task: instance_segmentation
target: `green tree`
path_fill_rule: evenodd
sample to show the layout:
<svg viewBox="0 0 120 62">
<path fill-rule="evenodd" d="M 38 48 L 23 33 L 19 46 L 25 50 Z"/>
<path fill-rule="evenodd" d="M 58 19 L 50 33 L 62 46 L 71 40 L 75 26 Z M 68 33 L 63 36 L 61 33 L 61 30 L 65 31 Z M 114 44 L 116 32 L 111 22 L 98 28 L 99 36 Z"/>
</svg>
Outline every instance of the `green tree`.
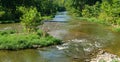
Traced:
<svg viewBox="0 0 120 62">
<path fill-rule="evenodd" d="M 28 32 L 32 32 L 36 31 L 37 27 L 37 26 L 41 24 L 41 15 L 40 14 L 35 7 L 26 8 L 24 7 L 20 7 L 19 10 L 23 12 L 23 16 L 20 18 L 21 22 L 21 23 L 24 27 L 24 29 Z"/>
<path fill-rule="evenodd" d="M 35 7 L 36 7 L 37 11 L 41 13 L 41 16 L 48 16 L 55 15 L 55 13 L 59 10 L 58 7 L 59 9 L 59 4 L 57 4 L 53 1 L 55 0 L 0 0 L 0 7 L 1 5 L 4 9 L 2 10 L 6 13 L 0 18 L 0 20 L 4 20 L 2 21 L 7 20 L 18 20 L 22 15 L 22 13 L 17 10 L 18 7 L 23 6 L 27 8 L 32 7 L 30 6 Z"/>
<path fill-rule="evenodd" d="M 117 23 L 118 25 L 120 14 L 120 1 L 118 0 L 104 0 L 101 5 L 101 13 L 105 13 L 104 14 L 100 14 L 101 17 L 102 15 L 106 14 L 106 17 L 100 18 L 106 20 L 108 23 L 116 25 Z"/>
<path fill-rule="evenodd" d="M 82 16 L 85 17 L 90 17 L 88 18 L 93 17 L 98 17 L 98 16 L 100 12 L 100 3 L 98 2 L 96 2 L 96 4 L 92 6 L 86 5 L 84 9 L 82 11 Z"/>
<path fill-rule="evenodd" d="M 76 14 L 74 15 L 81 16 L 82 15 L 82 11 L 85 7 L 85 5 L 91 5 L 89 6 L 93 5 L 98 1 L 102 2 L 100 1 L 102 0 L 93 0 L 95 1 L 91 0 L 66 0 L 65 3 L 66 1 L 65 5 L 67 9 L 71 14 Z"/>
<path fill-rule="evenodd" d="M 1 5 L 0 8 L 0 19 L 5 13 L 5 11 L 3 11 L 3 7 Z"/>
</svg>

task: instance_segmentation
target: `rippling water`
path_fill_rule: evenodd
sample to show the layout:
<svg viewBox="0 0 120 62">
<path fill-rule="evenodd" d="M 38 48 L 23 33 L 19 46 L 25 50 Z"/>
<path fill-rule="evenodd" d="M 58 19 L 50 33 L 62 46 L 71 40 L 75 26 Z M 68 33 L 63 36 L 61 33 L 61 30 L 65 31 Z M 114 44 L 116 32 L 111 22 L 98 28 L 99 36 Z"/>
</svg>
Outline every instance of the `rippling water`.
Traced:
<svg viewBox="0 0 120 62">
<path fill-rule="evenodd" d="M 65 43 L 62 45 L 61 45 L 45 48 L 35 50 L 31 49 L 27 50 L 13 51 L 0 51 L 0 62 L 84 62 L 84 59 L 89 57 L 88 54 L 93 50 L 95 50 L 99 48 L 102 48 L 114 54 L 116 54 L 120 56 L 120 33 L 113 32 L 108 29 L 111 27 L 99 24 L 83 21 L 77 20 L 79 19 L 73 19 L 71 22 L 68 15 L 67 17 L 67 12 L 59 12 L 53 19 L 54 22 L 45 22 L 44 26 L 50 29 L 50 31 L 48 33 L 55 37 L 56 37 L 63 40 Z M 0 24 L 0 30 L 7 29 L 19 29 L 22 27 L 18 24 Z M 61 21 L 68 21 L 71 23 L 61 23 Z M 55 22 L 56 21 L 58 22 Z"/>
</svg>

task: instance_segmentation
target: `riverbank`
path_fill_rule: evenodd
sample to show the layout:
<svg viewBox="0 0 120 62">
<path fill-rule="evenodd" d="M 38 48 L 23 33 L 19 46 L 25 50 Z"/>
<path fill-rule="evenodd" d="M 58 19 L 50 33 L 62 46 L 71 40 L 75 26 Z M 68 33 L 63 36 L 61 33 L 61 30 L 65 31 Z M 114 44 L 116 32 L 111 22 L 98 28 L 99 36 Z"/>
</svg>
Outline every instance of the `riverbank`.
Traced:
<svg viewBox="0 0 120 62">
<path fill-rule="evenodd" d="M 32 33 L 18 33 L 14 31 L 0 31 L 0 50 L 18 50 L 22 49 L 35 48 L 46 47 L 47 46 L 59 44 L 61 43 L 61 40 L 54 38 L 51 36 L 47 34 L 46 34 L 40 30 L 36 31 L 38 32 Z"/>
<path fill-rule="evenodd" d="M 2 30 L 0 34 L 0 49 L 15 50 L 23 49 L 32 48 L 37 48 L 49 46 L 59 44 L 60 44 L 63 42 L 58 38 L 51 35 L 55 33 L 57 32 L 53 32 L 52 34 L 49 33 L 50 30 L 56 31 L 53 29 L 58 29 L 60 28 L 59 25 L 60 24 L 61 27 L 61 24 L 63 22 L 58 23 L 60 18 L 57 20 L 57 18 L 56 20 L 57 16 L 53 19 L 55 19 L 54 22 L 48 21 L 43 21 L 43 24 L 36 27 L 40 30 L 38 30 L 34 32 L 29 32 L 31 33 L 27 32 L 25 32 L 24 33 L 23 28 L 21 25 L 17 26 L 19 24 L 14 25 L 18 27 L 14 28 L 11 26 L 12 27 L 7 26 L 2 28 L 4 29 L 0 29 Z M 47 20 L 52 17 L 45 17 L 42 19 L 46 20 L 45 19 Z M 8 28 L 8 27 L 12 30 L 16 30 L 14 31 L 6 31 L 10 29 L 5 29 Z M 66 12 L 60 12 L 63 13 L 64 17 L 66 14 Z M 61 18 L 62 21 L 63 19 L 63 21 L 67 19 Z M 57 15 L 59 16 L 60 16 L 62 15 Z M 65 26 L 62 26 L 61 28 L 63 27 Z M 21 28 L 22 30 L 20 30 Z"/>
<path fill-rule="evenodd" d="M 90 54 L 95 55 L 96 56 L 89 58 L 91 59 L 86 61 L 91 62 L 89 61 L 94 62 L 101 62 L 99 61 L 104 62 L 113 62 L 117 61 L 115 62 L 120 62 L 119 59 L 120 58 L 119 55 L 120 57 L 119 52 L 119 39 L 120 41 L 119 36 L 119 32 L 112 31 L 113 26 L 111 26 L 108 24 L 97 22 L 93 21 L 89 21 L 83 18 L 76 18 L 76 17 L 72 20 L 70 20 L 72 21 L 68 23 L 74 26 L 77 26 L 77 28 L 75 27 L 73 27 L 77 29 L 72 29 L 72 31 L 77 30 L 79 32 L 81 32 L 87 34 L 89 38 L 92 37 L 93 37 L 92 40 L 92 42 L 96 41 L 99 45 L 100 43 L 100 47 L 101 49 L 103 46 L 103 50 L 100 50 L 96 52 L 91 52 Z M 83 35 L 79 35 L 79 37 L 80 39 L 80 36 L 84 36 Z M 105 48 L 110 50 L 108 51 L 109 50 L 104 50 L 106 49 Z M 103 52 L 103 53 L 100 52 L 104 51 Z M 85 39 L 87 39 L 86 37 Z M 94 36 L 91 36 L 92 35 Z M 109 53 L 110 52 L 112 53 Z"/>
<path fill-rule="evenodd" d="M 120 62 L 120 57 L 118 57 L 118 56 L 107 52 L 101 49 L 99 49 L 99 51 L 95 57 L 91 59 L 90 58 L 90 62 Z"/>
<path fill-rule="evenodd" d="M 120 26 L 119 25 L 110 23 L 106 21 L 100 20 L 94 17 L 90 18 L 80 17 L 74 17 L 74 18 L 79 20 L 84 21 L 92 22 L 105 25 L 111 26 L 110 30 L 116 32 L 120 32 Z"/>
</svg>

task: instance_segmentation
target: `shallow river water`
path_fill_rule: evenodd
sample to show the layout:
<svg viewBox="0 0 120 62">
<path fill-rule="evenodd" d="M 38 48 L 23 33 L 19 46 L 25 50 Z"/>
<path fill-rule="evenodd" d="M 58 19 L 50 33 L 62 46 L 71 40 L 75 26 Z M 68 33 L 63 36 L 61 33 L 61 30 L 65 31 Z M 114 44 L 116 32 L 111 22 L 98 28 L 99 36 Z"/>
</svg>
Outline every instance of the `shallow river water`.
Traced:
<svg viewBox="0 0 120 62">
<path fill-rule="evenodd" d="M 44 22 L 44 24 L 41 29 L 48 29 L 49 31 L 48 33 L 57 38 L 62 39 L 65 43 L 61 45 L 53 46 L 44 48 L 36 49 L 31 49 L 16 51 L 7 51 L 1 50 L 0 53 L 0 62 L 85 62 L 85 59 L 91 57 L 89 56 L 88 56 L 91 51 L 96 50 L 99 48 L 101 48 L 111 53 L 116 54 L 119 56 L 120 56 L 120 33 L 113 32 L 108 29 L 111 27 L 98 24 L 84 21 L 80 21 L 77 19 L 70 19 L 70 18 L 67 14 L 67 12 L 61 12 L 57 14 L 56 13 L 55 19 L 54 17 L 52 21 Z M 16 29 L 21 28 L 19 24 L 0 24 L 0 30 L 7 29 Z M 71 20 L 73 21 L 70 21 Z M 69 21 L 71 22 L 68 22 Z"/>
</svg>

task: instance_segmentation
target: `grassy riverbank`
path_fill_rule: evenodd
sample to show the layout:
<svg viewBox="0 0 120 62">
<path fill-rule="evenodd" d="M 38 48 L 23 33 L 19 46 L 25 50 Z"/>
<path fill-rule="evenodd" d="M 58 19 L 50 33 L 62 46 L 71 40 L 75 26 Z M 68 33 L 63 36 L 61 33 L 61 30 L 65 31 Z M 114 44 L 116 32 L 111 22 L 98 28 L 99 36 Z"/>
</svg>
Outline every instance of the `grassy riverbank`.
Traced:
<svg viewBox="0 0 120 62">
<path fill-rule="evenodd" d="M 120 32 L 120 26 L 119 25 L 115 25 L 108 22 L 107 21 L 98 19 L 94 17 L 89 18 L 81 17 L 72 17 L 75 19 L 82 21 L 94 22 L 95 23 L 107 25 L 112 27 L 109 29 L 115 32 Z"/>
<path fill-rule="evenodd" d="M 70 14 L 70 15 L 80 17 L 86 18 L 87 21 L 101 23 L 108 24 L 112 26 L 111 29 L 112 30 L 118 32 L 120 32 L 120 0 L 97 0 L 90 2 L 92 1 L 84 0 L 79 0 L 71 1 L 73 0 L 68 0 L 65 2 L 65 6 L 67 10 Z M 77 3 L 79 2 L 85 2 L 83 3 Z M 70 3 L 72 4 L 69 4 Z"/>
<path fill-rule="evenodd" d="M 116 32 L 120 32 L 120 26 L 118 25 L 112 24 L 104 20 L 102 20 L 95 18 L 86 18 L 86 21 L 92 22 L 99 23 L 111 26 L 112 27 L 111 30 Z"/>
<path fill-rule="evenodd" d="M 30 48 L 36 48 L 48 46 L 58 44 L 62 43 L 61 42 L 59 39 L 53 38 L 53 37 L 49 35 L 43 36 L 43 32 L 39 30 L 40 31 L 38 31 L 35 33 L 18 33 L 14 31 L 0 31 L 0 49 L 4 50 L 3 49 L 7 50 L 5 49 L 10 50 L 16 50 Z"/>
</svg>

